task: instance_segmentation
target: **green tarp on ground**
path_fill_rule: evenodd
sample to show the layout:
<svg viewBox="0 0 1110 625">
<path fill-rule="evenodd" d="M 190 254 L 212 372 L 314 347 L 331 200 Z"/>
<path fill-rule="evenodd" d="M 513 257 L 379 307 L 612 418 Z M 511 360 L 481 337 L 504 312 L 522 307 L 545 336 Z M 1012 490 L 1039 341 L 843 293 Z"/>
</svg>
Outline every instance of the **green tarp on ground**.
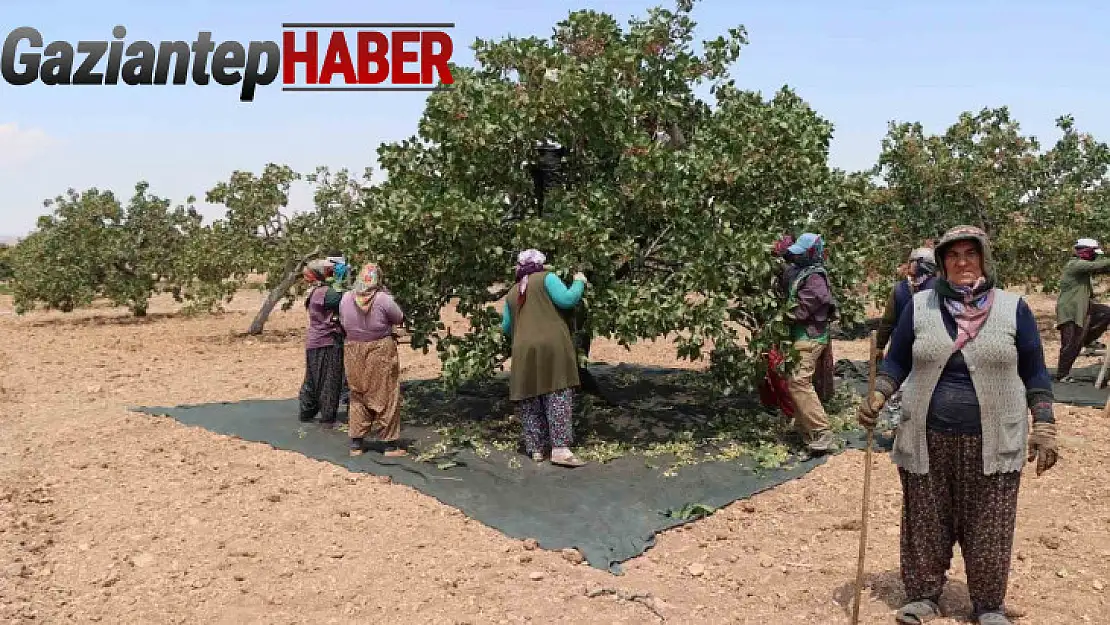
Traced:
<svg viewBox="0 0 1110 625">
<path fill-rule="evenodd" d="M 1078 382 L 1065 384 L 1053 383 L 1054 397 L 1057 403 L 1089 407 L 1104 407 L 1109 391 L 1105 389 L 1097 389 L 1094 384 L 1101 366 L 1094 365 L 1086 367 L 1072 369 L 1071 376 L 1075 378 Z M 837 362 L 836 372 L 837 376 L 853 380 L 853 385 L 860 394 L 866 392 L 868 365 L 866 361 L 851 361 L 844 359 Z M 1055 375 L 1055 368 L 1049 367 L 1050 374 Z"/>
<path fill-rule="evenodd" d="M 405 382 L 404 436 L 412 441 L 413 454 L 406 458 L 386 458 L 374 451 L 357 458 L 348 457 L 345 432 L 298 423 L 296 400 L 263 400 L 170 407 L 143 407 L 134 410 L 169 417 L 186 424 L 300 453 L 356 471 L 385 476 L 429 495 L 516 539 L 534 538 L 545 549 L 578 548 L 592 566 L 618 573 L 621 562 L 641 554 L 654 543 L 654 533 L 696 519 L 700 506 L 718 508 L 803 475 L 825 461 L 825 457 L 809 458 L 797 448 L 782 462 L 786 448 L 767 442 L 768 431 L 774 431 L 776 417 L 760 409 L 753 396 L 712 398 L 690 385 L 689 371 L 598 365 L 590 368 L 618 407 L 609 407 L 590 398 L 580 400 L 574 428 L 583 448 L 622 457 L 571 470 L 532 462 L 516 448 L 519 427 L 512 419 L 505 378 L 447 398 L 434 381 Z M 862 434 L 850 431 L 844 439 L 845 447 L 862 448 Z M 889 450 L 890 440 L 879 439 L 876 447 Z M 618 447 L 631 445 L 642 451 L 630 453 Z M 735 440 L 747 442 L 745 448 L 728 444 Z"/>
<path fill-rule="evenodd" d="M 618 573 L 621 562 L 641 554 L 654 543 L 654 533 L 695 519 L 700 505 L 715 509 L 799 477 L 825 461 L 826 457 L 809 458 L 796 447 L 783 462 L 784 447 L 773 444 L 776 417 L 760 409 L 753 396 L 713 397 L 696 389 L 696 376 L 681 370 L 595 365 L 590 368 L 617 407 L 610 407 L 586 396 L 577 402 L 575 429 L 580 445 L 596 457 L 588 466 L 572 470 L 532 462 L 518 449 L 519 425 L 512 419 L 505 377 L 448 398 L 433 380 L 405 381 L 404 434 L 414 452 L 408 458 L 394 459 L 372 452 L 357 458 L 348 457 L 345 432 L 298 423 L 296 400 L 262 400 L 185 406 L 136 408 L 139 412 L 170 417 L 182 423 L 299 453 L 355 471 L 387 476 L 433 497 L 516 539 L 534 538 L 546 549 L 578 548 L 592 566 Z M 1097 366 L 1073 370 L 1080 383 L 1055 385 L 1056 401 L 1083 406 L 1104 406 L 1107 391 L 1093 388 Z M 837 377 L 861 394 L 866 388 L 867 363 L 843 359 L 837 363 Z M 862 434 L 852 431 L 842 435 L 845 447 L 862 448 Z M 876 449 L 889 451 L 890 439 L 878 438 Z"/>
</svg>

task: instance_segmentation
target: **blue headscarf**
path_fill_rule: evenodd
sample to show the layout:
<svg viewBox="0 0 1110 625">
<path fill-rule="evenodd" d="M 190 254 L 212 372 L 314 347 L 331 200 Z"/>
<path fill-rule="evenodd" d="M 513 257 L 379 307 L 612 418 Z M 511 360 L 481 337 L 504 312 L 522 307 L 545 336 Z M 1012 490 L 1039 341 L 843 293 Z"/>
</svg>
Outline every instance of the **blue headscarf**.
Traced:
<svg viewBox="0 0 1110 625">
<path fill-rule="evenodd" d="M 824 242 L 820 235 L 812 233 L 804 233 L 798 238 L 796 242 L 788 247 L 787 251 L 795 257 L 794 262 L 799 265 L 805 266 L 815 264 L 821 264 L 824 260 Z"/>
</svg>

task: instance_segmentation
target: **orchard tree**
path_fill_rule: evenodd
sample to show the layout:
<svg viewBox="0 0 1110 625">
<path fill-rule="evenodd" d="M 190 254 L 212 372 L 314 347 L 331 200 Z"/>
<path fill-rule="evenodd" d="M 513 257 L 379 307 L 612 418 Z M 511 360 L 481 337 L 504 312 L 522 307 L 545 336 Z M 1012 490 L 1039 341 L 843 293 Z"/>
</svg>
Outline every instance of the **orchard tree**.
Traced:
<svg viewBox="0 0 1110 625">
<path fill-rule="evenodd" d="M 1077 238 L 1093 236 L 1105 241 L 1110 221 L 1110 186 L 1105 185 L 1110 164 L 1110 146 L 1075 128 L 1074 119 L 1067 115 L 1057 119 L 1056 125 L 1062 135 L 1055 145 L 1037 158 L 1036 175 L 1026 197 L 1025 210 L 1002 234 L 1004 248 L 1018 261 L 1030 279 L 1040 282 L 1047 290 L 1057 289 L 1061 269 L 1072 253 L 1072 245 Z"/>
<path fill-rule="evenodd" d="M 498 300 L 508 291 L 516 252 L 523 248 L 541 248 L 564 280 L 577 269 L 592 281 L 586 293 L 591 333 L 624 343 L 674 334 L 680 356 L 695 359 L 712 351 L 715 368 L 729 384 L 747 386 L 762 369 L 759 354 L 785 337 L 781 302 L 772 289 L 777 269 L 768 251 L 778 235 L 827 225 L 836 285 L 844 290 L 862 276 L 853 238 L 844 237 L 846 210 L 861 210 L 862 195 L 826 165 L 832 126 L 786 86 L 769 99 L 737 87 L 729 72 L 747 38 L 741 26 L 693 50 L 693 2 L 683 0 L 674 11 L 656 7 L 624 28 L 610 15 L 590 10 L 574 12 L 556 26 L 553 36 L 480 40 L 473 44 L 477 67 L 452 67 L 455 88 L 429 96 L 417 136 L 379 148 L 379 164 L 389 177 L 368 196 L 348 235 L 348 247 L 382 264 L 388 281 L 405 310 L 414 349 L 436 346 L 444 362 L 444 378 L 451 383 L 488 376 L 509 354 L 500 332 Z M 440 308 L 453 299 L 472 327 L 462 336 L 451 334 L 440 319 Z M 713 106 L 697 97 L 696 88 L 709 83 Z M 859 310 L 851 297 L 845 298 L 849 316 Z"/>
<path fill-rule="evenodd" d="M 1001 281 L 1013 285 L 1034 281 L 1050 285 L 1055 281 L 1072 241 L 1084 232 L 1098 232 L 1106 222 L 1105 203 L 1099 199 L 1107 193 L 1102 185 L 1110 158 L 1110 151 L 1088 135 L 1077 133 L 1070 117 L 1061 117 L 1056 124 L 1064 135 L 1051 150 L 1042 153 L 1037 138 L 1024 135 L 1006 107 L 964 113 L 943 135 L 926 135 L 920 124 L 891 124 L 875 173 L 881 177 L 883 187 L 876 195 L 875 216 L 885 215 L 886 230 L 895 234 L 888 239 L 890 263 L 901 262 L 908 250 L 925 240 L 938 238 L 947 228 L 964 223 L 980 226 L 991 236 Z"/>
<path fill-rule="evenodd" d="M 12 279 L 14 275 L 11 262 L 11 258 L 14 246 L 6 244 L 0 244 L 0 281 L 8 281 Z"/>
<path fill-rule="evenodd" d="M 314 210 L 296 212 L 288 209 L 291 184 L 304 178 L 287 166 L 268 164 L 260 175 L 238 170 L 207 193 L 206 201 L 225 205 L 225 217 L 192 233 L 192 243 L 179 264 L 179 273 L 184 276 L 194 276 L 198 279 L 180 294 L 181 298 L 193 301 L 195 306 L 210 307 L 220 300 L 229 301 L 251 275 L 265 274 L 262 288 L 268 294 L 247 330 L 248 334 L 260 335 L 271 312 L 281 302 L 284 310 L 290 309 L 300 289 L 299 280 L 306 263 L 340 243 L 347 208 L 352 202 L 343 195 L 355 185 L 345 171 L 334 177 L 323 167 L 308 179 L 318 184 Z"/>
<path fill-rule="evenodd" d="M 149 184 L 139 181 L 128 204 L 123 207 L 111 192 L 91 189 L 81 193 L 71 189 L 67 194 L 45 203 L 54 213 L 39 218 L 36 230 L 20 243 L 12 253 L 14 304 L 21 314 L 38 305 L 67 312 L 90 304 L 102 296 L 118 306 L 126 306 L 135 316 L 145 316 L 151 295 L 173 286 L 165 279 L 172 276 L 176 259 L 184 248 L 186 232 L 201 220 L 192 205 L 171 208 L 171 201 L 148 194 Z"/>
</svg>

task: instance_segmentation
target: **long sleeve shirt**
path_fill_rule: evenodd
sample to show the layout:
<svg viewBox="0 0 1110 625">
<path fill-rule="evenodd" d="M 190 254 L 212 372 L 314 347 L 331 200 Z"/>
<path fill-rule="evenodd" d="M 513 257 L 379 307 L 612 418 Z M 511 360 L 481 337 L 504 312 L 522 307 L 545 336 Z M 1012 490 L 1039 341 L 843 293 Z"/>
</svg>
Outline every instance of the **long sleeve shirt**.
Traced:
<svg viewBox="0 0 1110 625">
<path fill-rule="evenodd" d="M 833 305 L 832 296 L 826 276 L 818 274 L 811 274 L 798 285 L 795 297 L 795 305 L 791 311 L 793 319 L 793 340 L 809 340 L 827 344 L 829 338 L 828 331 Z M 794 277 L 788 276 L 791 281 Z"/>
<path fill-rule="evenodd" d="M 585 287 L 585 283 L 577 280 L 568 288 L 555 273 L 549 273 L 544 280 L 545 291 L 556 307 L 565 310 L 573 309 L 581 301 Z M 512 327 L 512 321 L 510 308 L 507 300 L 502 307 L 502 331 L 506 336 L 511 335 Z"/>
<path fill-rule="evenodd" d="M 403 312 L 392 296 L 386 291 L 379 292 L 374 298 L 369 311 L 364 313 L 357 305 L 355 301 L 355 292 L 348 291 L 343 294 L 340 309 L 341 321 L 346 332 L 348 341 L 367 342 L 378 340 L 390 336 L 394 326 L 400 325 L 404 318 Z"/>
<path fill-rule="evenodd" d="M 876 330 L 877 349 L 881 350 L 885 349 L 893 331 L 897 324 L 901 314 L 916 293 L 908 279 L 904 279 L 896 283 L 887 301 L 884 313 Z M 935 281 L 935 277 L 929 277 L 917 291 L 931 289 Z"/>
<path fill-rule="evenodd" d="M 926 419 L 927 429 L 962 434 L 981 434 L 980 407 L 967 365 L 961 353 L 955 351 L 945 366 L 935 388 Z M 1027 405 L 1032 409 L 1039 404 L 1053 401 L 1052 380 L 1046 367 L 1040 335 L 1034 315 L 1023 299 L 1017 305 L 1016 334 L 1015 339 L 1018 356 L 1017 370 L 1026 388 Z M 910 305 L 904 308 L 891 338 L 889 351 L 881 366 L 881 375 L 888 377 L 896 389 L 904 382 L 912 367 L 914 335 L 914 307 Z M 942 306 L 941 314 L 949 336 L 954 339 L 957 335 L 957 326 L 951 314 Z M 1034 419 L 1052 422 L 1052 410 L 1039 410 L 1034 413 Z"/>
<path fill-rule="evenodd" d="M 320 286 L 313 289 L 306 299 L 306 306 L 308 313 L 308 325 L 306 333 L 306 349 L 317 349 L 336 345 L 342 337 L 343 331 L 337 319 L 338 305 L 340 301 L 341 295 L 329 286 Z"/>
</svg>

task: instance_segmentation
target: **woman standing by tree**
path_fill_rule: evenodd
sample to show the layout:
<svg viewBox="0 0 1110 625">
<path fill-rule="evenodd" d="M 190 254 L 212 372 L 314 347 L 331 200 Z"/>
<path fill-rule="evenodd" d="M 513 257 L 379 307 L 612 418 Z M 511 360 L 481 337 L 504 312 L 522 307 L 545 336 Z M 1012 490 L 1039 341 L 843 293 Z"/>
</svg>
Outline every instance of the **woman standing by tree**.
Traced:
<svg viewBox="0 0 1110 625">
<path fill-rule="evenodd" d="M 350 389 L 349 420 L 350 454 L 356 457 L 364 452 L 364 438 L 371 434 L 384 445 L 384 456 L 406 456 L 406 451 L 399 447 L 401 394 L 400 385 L 400 363 L 396 339 L 393 335 L 393 328 L 401 324 L 404 318 L 402 310 L 382 284 L 382 273 L 376 264 L 366 264 L 361 270 L 352 290 L 343 294 L 340 306 L 341 319 L 347 333 L 344 362 Z"/>
<path fill-rule="evenodd" d="M 572 414 L 574 389 L 580 385 L 576 351 L 563 311 L 571 310 L 580 302 L 586 285 L 585 275 L 577 273 L 573 285 L 568 289 L 559 277 L 545 268 L 546 256 L 537 250 L 529 249 L 519 254 L 516 270 L 516 283 L 510 292 L 503 309 L 502 328 L 505 335 L 511 337 L 510 399 L 517 404 L 523 427 L 526 451 L 537 463 L 543 460 L 546 447 L 550 444 L 552 464 L 575 468 L 586 464 L 573 454 L 569 448 L 573 441 Z"/>
<path fill-rule="evenodd" d="M 341 294 L 325 282 L 333 275 L 334 264 L 325 260 L 314 260 L 303 270 L 303 277 L 310 287 L 304 304 L 309 315 L 306 336 L 306 362 L 305 377 L 299 394 L 300 412 L 300 422 L 310 422 L 319 412 L 321 425 L 331 426 L 335 423 L 344 376 L 343 353 L 343 329 L 337 316 Z"/>
<path fill-rule="evenodd" d="M 899 470 L 903 492 L 901 532 L 901 573 L 908 601 L 897 613 L 898 623 L 915 625 L 939 616 L 938 603 L 956 543 L 961 544 L 974 616 L 980 625 L 1009 625 L 1004 609 L 1017 511 L 1018 492 L 1024 463 L 1036 460 L 1037 476 L 1052 467 L 1057 461 L 1052 388 L 1034 315 L 1021 297 L 994 287 L 989 242 L 982 229 L 962 225 L 947 232 L 935 248 L 941 264 L 934 288 L 916 293 L 899 318 L 874 391 L 860 407 L 859 422 L 872 429 L 885 402 L 901 387 L 903 415 L 891 455 Z M 1028 413 L 1032 413 L 1032 436 L 1030 431 Z"/>
</svg>

